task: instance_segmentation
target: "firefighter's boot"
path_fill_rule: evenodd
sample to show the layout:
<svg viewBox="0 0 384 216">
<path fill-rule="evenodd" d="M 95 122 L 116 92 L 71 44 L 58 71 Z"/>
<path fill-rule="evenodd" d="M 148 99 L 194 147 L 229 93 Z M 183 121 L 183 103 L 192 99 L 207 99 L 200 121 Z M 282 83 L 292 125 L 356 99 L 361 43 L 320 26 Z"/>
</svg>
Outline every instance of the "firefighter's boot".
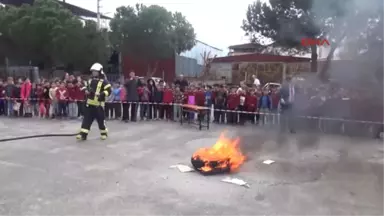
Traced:
<svg viewBox="0 0 384 216">
<path fill-rule="evenodd" d="M 87 140 L 87 136 L 83 134 L 82 135 L 81 133 L 77 135 L 76 138 L 76 139 L 80 141 L 84 141 Z"/>
<path fill-rule="evenodd" d="M 108 136 L 108 130 L 106 129 L 102 130 L 100 130 L 100 135 L 101 135 L 100 139 L 102 140 L 106 140 Z"/>
</svg>

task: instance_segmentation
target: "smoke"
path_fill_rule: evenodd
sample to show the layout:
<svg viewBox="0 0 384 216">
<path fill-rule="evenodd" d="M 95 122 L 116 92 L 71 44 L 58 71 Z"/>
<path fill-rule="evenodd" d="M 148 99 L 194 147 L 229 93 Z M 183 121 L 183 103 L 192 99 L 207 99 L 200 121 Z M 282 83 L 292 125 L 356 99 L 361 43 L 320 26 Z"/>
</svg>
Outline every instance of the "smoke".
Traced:
<svg viewBox="0 0 384 216">
<path fill-rule="evenodd" d="M 309 10 L 315 25 L 314 32 L 321 31 L 320 36 L 327 37 L 336 53 L 329 54 L 344 56 L 345 61 L 330 61 L 326 71 L 329 76 L 329 82 L 325 83 L 319 80 L 318 75 L 310 73 L 301 75 L 305 81 L 296 82 L 296 86 L 301 86 L 295 95 L 295 109 L 296 115 L 305 116 L 320 116 L 343 119 L 352 119 L 383 122 L 382 112 L 383 106 L 383 84 L 382 80 L 383 70 L 383 0 L 370 0 L 366 1 L 356 0 L 337 0 L 321 1 L 313 0 Z M 345 126 L 347 135 L 358 135 L 362 131 L 363 124 L 355 124 L 338 121 L 324 120 L 320 125 L 318 120 L 301 119 L 295 122 L 297 129 L 319 131 L 319 126 L 328 132 L 340 133 Z M 298 137 L 298 148 L 313 147 L 317 146 L 319 137 L 318 133 L 306 133 Z M 305 33 L 296 28 L 290 30 L 287 28 L 298 25 L 288 22 L 282 32 L 296 40 L 303 38 Z M 286 141 L 279 136 L 277 141 L 280 145 Z M 319 62 L 319 71 L 324 66 L 324 62 Z M 350 51 L 349 58 L 345 58 L 346 50 Z"/>
<path fill-rule="evenodd" d="M 327 72 L 330 76 L 330 79 L 342 86 L 349 85 L 345 87 L 355 86 L 371 88 L 373 83 L 380 85 L 382 81 L 376 72 L 382 70 L 383 36 L 383 0 L 370 0 L 366 1 L 356 0 L 339 0 L 319 1 L 313 0 L 309 10 L 312 15 L 314 24 L 320 29 L 326 38 L 329 38 L 332 48 L 336 48 L 335 55 L 342 55 L 343 51 L 347 50 L 352 51 L 350 60 L 355 60 L 354 62 L 350 62 L 330 64 Z"/>
<path fill-rule="evenodd" d="M 376 99 L 382 102 L 382 76 L 383 62 L 382 64 L 383 54 L 383 0 L 370 0 L 366 1 L 354 0 L 341 0 L 331 1 L 313 1 L 314 3 L 311 10 L 315 13 L 326 13 L 319 15 L 324 17 L 329 16 L 329 12 L 325 11 L 323 3 L 329 3 L 329 7 L 342 8 L 338 12 L 338 16 L 332 17 L 332 26 L 326 34 L 331 39 L 333 48 L 336 48 L 335 55 L 339 55 L 347 60 L 353 60 L 344 64 L 336 61 L 334 65 L 331 61 L 327 72 L 332 80 L 347 88 L 356 87 L 363 89 L 372 90 L 377 93 L 380 93 Z M 341 42 L 337 41 L 345 36 Z"/>
</svg>

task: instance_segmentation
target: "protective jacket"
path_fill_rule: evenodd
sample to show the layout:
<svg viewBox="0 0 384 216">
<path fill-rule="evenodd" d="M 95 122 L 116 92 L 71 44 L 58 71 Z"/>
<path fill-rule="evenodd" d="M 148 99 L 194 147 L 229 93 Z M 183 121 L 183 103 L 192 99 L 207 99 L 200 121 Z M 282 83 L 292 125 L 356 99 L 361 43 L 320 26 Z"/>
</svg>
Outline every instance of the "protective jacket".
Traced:
<svg viewBox="0 0 384 216">
<path fill-rule="evenodd" d="M 96 78 L 92 78 L 84 83 L 84 87 L 81 89 L 84 91 L 88 91 L 89 93 L 87 96 L 86 103 L 87 105 L 104 107 L 106 98 L 111 94 L 111 84 L 107 81 L 103 79 Z"/>
</svg>

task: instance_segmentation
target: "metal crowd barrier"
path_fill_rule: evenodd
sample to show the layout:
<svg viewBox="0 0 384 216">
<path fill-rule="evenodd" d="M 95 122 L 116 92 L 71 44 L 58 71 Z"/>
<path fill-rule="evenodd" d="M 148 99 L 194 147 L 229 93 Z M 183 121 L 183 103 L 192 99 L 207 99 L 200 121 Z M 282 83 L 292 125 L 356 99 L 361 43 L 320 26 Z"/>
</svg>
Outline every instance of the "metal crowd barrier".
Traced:
<svg viewBox="0 0 384 216">
<path fill-rule="evenodd" d="M 349 136 L 353 136 L 377 138 L 379 137 L 380 132 L 383 132 L 384 122 L 363 121 L 347 119 L 316 116 L 293 115 L 292 120 L 294 127 L 296 131 L 324 133 L 327 134 L 337 134 Z M 283 115 L 277 112 L 256 112 L 236 111 L 221 109 L 215 109 L 212 105 L 209 119 L 214 120 L 214 111 L 226 113 L 249 114 L 256 115 L 256 114 L 260 115 L 260 118 L 258 126 L 273 129 L 281 128 L 281 122 Z M 173 103 L 169 104 L 160 103 L 138 102 L 109 102 L 112 103 L 117 103 L 121 104 L 128 103 L 134 103 L 139 105 L 136 108 L 137 117 L 140 117 L 140 105 L 167 105 L 180 106 L 180 104 Z M 123 107 L 121 107 L 121 114 L 123 114 Z"/>
<path fill-rule="evenodd" d="M 300 116 L 296 118 L 296 126 L 297 130 L 301 131 L 318 132 L 326 134 L 336 134 L 357 137 L 365 137 L 378 138 L 381 131 L 383 131 L 383 123 L 381 122 L 362 121 L 343 119 L 332 118 L 322 117 L 311 118 Z"/>
<path fill-rule="evenodd" d="M 383 130 L 384 124 L 383 122 L 364 121 L 336 118 L 308 116 L 294 115 L 293 120 L 294 127 L 296 131 L 311 132 L 329 134 L 336 134 L 350 136 L 377 138 Z M 234 112 L 240 115 L 241 113 L 248 114 L 260 114 L 259 122 L 256 126 L 263 127 L 274 129 L 279 129 L 280 127 L 282 115 L 276 112 L 268 112 L 264 113 L 260 112 L 255 113 L 240 111 L 234 111 L 218 109 L 211 107 L 210 118 L 212 122 L 214 119 L 214 111 L 220 111 L 226 113 Z M 138 103 L 136 115 L 139 116 L 140 112 L 140 104 L 159 104 L 157 103 Z M 171 104 L 174 106 L 181 106 L 178 104 Z"/>
</svg>

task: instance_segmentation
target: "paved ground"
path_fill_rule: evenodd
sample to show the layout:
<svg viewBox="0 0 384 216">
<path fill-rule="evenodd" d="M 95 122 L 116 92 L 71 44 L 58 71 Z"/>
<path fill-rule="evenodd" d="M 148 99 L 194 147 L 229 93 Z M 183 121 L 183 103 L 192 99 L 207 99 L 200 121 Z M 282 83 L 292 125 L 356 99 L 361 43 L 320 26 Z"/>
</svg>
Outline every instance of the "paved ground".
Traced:
<svg viewBox="0 0 384 216">
<path fill-rule="evenodd" d="M 242 136 L 242 148 L 250 158 L 239 172 L 231 175 L 244 179 L 251 185 L 249 189 L 235 185 L 219 182 L 224 176 L 203 177 L 196 173 L 182 173 L 168 167 L 173 164 L 182 163 L 189 164 L 192 153 L 200 147 L 212 145 L 225 126 L 215 126 L 209 131 L 199 131 L 187 126 L 180 127 L 177 123 L 149 122 L 131 123 L 109 122 L 110 139 L 103 142 L 98 140 L 98 133 L 95 129 L 86 143 L 78 143 L 71 137 L 33 139 L 0 143 L 0 215 L 90 215 L 95 214 L 146 215 L 295 215 L 383 215 L 383 145 L 378 141 L 326 136 L 318 137 L 310 137 L 299 134 L 283 138 L 281 145 L 276 145 L 274 133 L 250 127 L 229 127 L 230 134 Z M 53 132 L 71 133 L 77 130 L 80 122 L 65 122 L 45 120 L 18 120 L 0 119 L 0 132 L 2 137 L 6 137 Z M 266 159 L 276 160 L 275 164 L 265 165 L 260 162 Z"/>
</svg>

